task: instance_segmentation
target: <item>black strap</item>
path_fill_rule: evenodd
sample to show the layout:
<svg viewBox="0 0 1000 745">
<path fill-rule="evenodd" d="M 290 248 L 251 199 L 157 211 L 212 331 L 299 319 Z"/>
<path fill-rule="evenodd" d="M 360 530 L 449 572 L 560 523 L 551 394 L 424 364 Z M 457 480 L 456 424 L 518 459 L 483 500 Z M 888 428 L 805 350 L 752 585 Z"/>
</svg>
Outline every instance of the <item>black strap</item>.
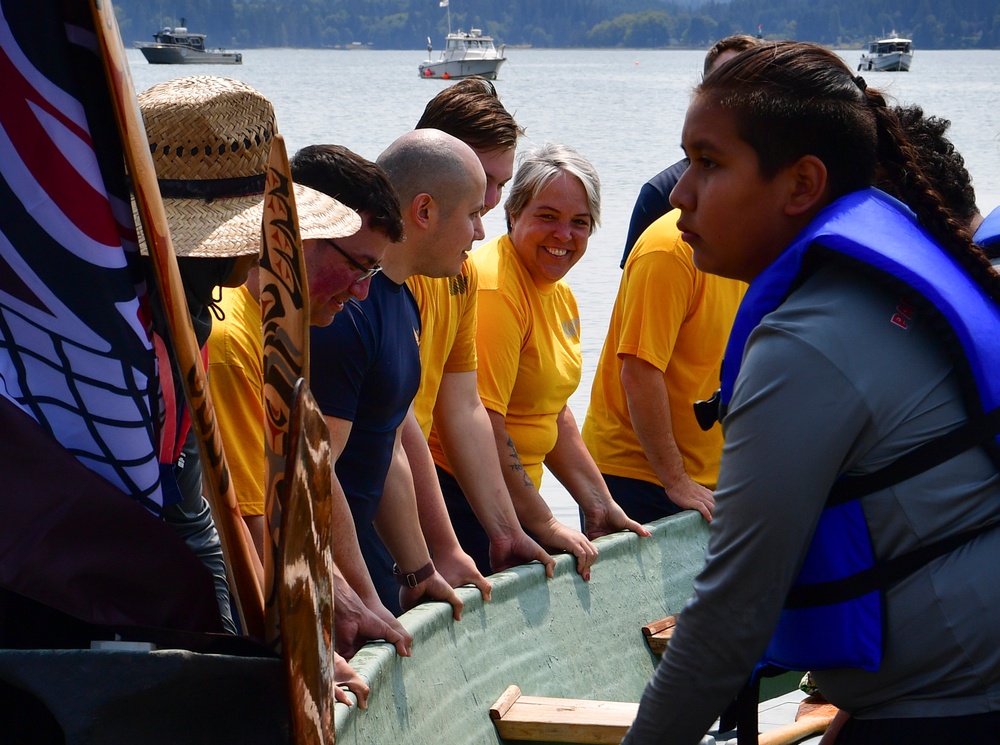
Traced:
<svg viewBox="0 0 1000 745">
<path fill-rule="evenodd" d="M 1000 433 L 1000 406 L 990 412 L 972 419 L 955 429 L 912 450 L 878 471 L 862 475 L 844 477 L 836 483 L 827 502 L 828 506 L 834 506 L 863 497 L 909 479 L 947 461 L 973 447 Z"/>
<path fill-rule="evenodd" d="M 859 573 L 837 580 L 793 587 L 786 600 L 785 609 L 792 609 L 834 604 L 860 597 L 875 590 L 886 588 L 937 558 L 954 550 L 980 535 L 996 528 L 1000 523 L 994 522 L 965 531 L 877 564 Z"/>
<path fill-rule="evenodd" d="M 720 734 L 736 729 L 738 745 L 758 745 L 758 706 L 760 694 L 760 677 L 756 675 L 742 687 L 737 695 L 720 717 L 718 730 Z"/>
<path fill-rule="evenodd" d="M 878 471 L 868 474 L 841 479 L 834 487 L 827 502 L 828 506 L 839 505 L 900 483 L 945 462 L 996 435 L 1000 430 L 1000 406 L 987 414 L 974 418 L 944 435 L 918 447 Z M 896 557 L 876 564 L 868 569 L 838 580 L 793 587 L 784 606 L 789 609 L 835 604 L 863 596 L 873 591 L 889 587 L 935 559 L 952 551 L 976 537 L 996 527 L 999 523 L 988 523 L 921 547 Z"/>
<path fill-rule="evenodd" d="M 206 200 L 241 197 L 251 195 L 258 195 L 263 199 L 266 174 L 256 174 L 251 176 L 231 178 L 198 180 L 190 179 L 158 179 L 161 195 L 165 198 L 200 199 Z"/>
</svg>

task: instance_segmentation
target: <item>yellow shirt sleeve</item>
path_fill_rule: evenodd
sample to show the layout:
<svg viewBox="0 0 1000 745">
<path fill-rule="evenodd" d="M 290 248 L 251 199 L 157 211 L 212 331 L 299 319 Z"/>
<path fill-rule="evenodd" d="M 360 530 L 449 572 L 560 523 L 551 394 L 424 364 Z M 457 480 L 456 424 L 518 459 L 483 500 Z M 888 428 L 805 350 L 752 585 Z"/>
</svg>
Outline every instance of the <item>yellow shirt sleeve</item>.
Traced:
<svg viewBox="0 0 1000 745">
<path fill-rule="evenodd" d="M 477 313 L 476 280 L 477 276 L 470 260 L 465 260 L 461 274 L 454 277 L 438 278 L 415 276 L 408 279 L 407 284 L 418 304 L 422 327 L 420 344 L 421 378 L 419 389 L 414 401 L 414 411 L 425 437 L 429 435 L 433 422 L 433 412 L 444 373 L 469 371 L 477 368 L 476 345 Z"/>
</svg>

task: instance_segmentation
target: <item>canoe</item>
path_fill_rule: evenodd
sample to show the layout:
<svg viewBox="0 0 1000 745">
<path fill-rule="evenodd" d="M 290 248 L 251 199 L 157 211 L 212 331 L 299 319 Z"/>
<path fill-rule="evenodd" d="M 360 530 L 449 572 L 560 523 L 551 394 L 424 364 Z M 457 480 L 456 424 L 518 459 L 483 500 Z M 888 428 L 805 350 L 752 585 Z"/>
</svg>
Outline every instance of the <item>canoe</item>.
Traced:
<svg viewBox="0 0 1000 745">
<path fill-rule="evenodd" d="M 600 554 L 588 584 L 577 575 L 573 557 L 559 555 L 554 579 L 547 580 L 540 564 L 523 566 L 492 576 L 492 602 L 484 603 L 477 591 L 460 590 L 465 606 L 461 622 L 452 621 L 449 607 L 438 603 L 419 606 L 401 617 L 414 638 L 412 658 L 398 658 L 387 644 L 365 646 L 353 659 L 352 665 L 373 687 L 367 712 L 338 705 L 336 713 L 337 742 L 344 745 L 389 742 L 492 744 L 501 742 L 487 712 L 509 685 L 517 685 L 525 695 L 637 702 L 658 660 L 648 649 L 640 628 L 646 623 L 680 612 L 691 591 L 693 579 L 703 564 L 708 532 L 705 520 L 692 511 L 651 524 L 649 539 L 623 532 L 597 540 Z"/>
<path fill-rule="evenodd" d="M 372 688 L 367 711 L 337 703 L 335 714 L 337 742 L 341 745 L 405 742 L 411 745 L 470 745 L 502 743 L 488 711 L 509 685 L 517 685 L 525 696 L 637 702 L 658 661 L 643 637 L 641 626 L 681 611 L 703 562 L 709 528 L 697 513 L 687 512 L 650 524 L 651 538 L 623 532 L 597 540 L 600 553 L 589 583 L 579 579 L 572 556 L 558 555 L 554 579 L 546 579 L 541 564 L 524 565 L 492 576 L 493 600 L 487 604 L 473 588 L 458 589 L 465 605 L 461 622 L 452 621 L 450 606 L 435 602 L 418 606 L 400 618 L 414 638 L 412 658 L 400 658 L 387 643 L 369 643 L 350 662 Z M 122 742 L 208 744 L 279 745 L 290 742 L 287 691 L 281 659 L 253 656 L 254 645 L 243 653 L 209 654 L 181 649 L 133 650 L 0 650 L 0 742 L 12 708 L 21 727 L 55 725 L 64 732 L 66 745 L 102 745 Z M 775 696 L 791 688 L 788 678 L 774 682 L 762 697 Z M 33 732 L 29 742 L 44 743 Z"/>
</svg>

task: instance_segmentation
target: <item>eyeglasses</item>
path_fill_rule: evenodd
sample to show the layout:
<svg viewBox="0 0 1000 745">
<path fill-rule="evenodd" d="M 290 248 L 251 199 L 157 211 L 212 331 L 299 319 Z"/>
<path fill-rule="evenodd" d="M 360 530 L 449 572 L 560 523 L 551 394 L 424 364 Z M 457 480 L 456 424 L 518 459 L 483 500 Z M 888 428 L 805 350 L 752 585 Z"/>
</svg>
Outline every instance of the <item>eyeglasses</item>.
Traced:
<svg viewBox="0 0 1000 745">
<path fill-rule="evenodd" d="M 353 267 L 361 273 L 355 280 L 355 282 L 361 282 L 369 278 L 382 271 L 382 266 L 376 262 L 371 267 L 367 267 L 360 263 L 352 256 L 347 252 L 336 244 L 333 240 L 326 239 L 325 242 L 343 256 L 349 263 Z"/>
</svg>

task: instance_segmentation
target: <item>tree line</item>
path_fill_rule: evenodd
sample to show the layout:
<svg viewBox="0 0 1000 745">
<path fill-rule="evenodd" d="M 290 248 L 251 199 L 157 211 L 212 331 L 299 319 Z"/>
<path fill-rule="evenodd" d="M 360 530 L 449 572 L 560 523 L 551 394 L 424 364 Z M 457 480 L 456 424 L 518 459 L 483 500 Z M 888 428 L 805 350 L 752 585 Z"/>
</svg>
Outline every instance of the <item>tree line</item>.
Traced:
<svg viewBox="0 0 1000 745">
<path fill-rule="evenodd" d="M 841 47 L 861 46 L 875 36 L 894 31 L 913 39 L 919 49 L 970 48 L 1000 48 L 1000 0 L 712 0 L 701 5 L 645 0 L 452 0 L 450 9 L 452 29 L 480 28 L 499 42 L 514 46 L 561 47 L 702 48 L 731 33 L 761 34 L 766 38 L 794 39 Z M 446 13 L 437 0 L 119 0 L 114 4 L 125 41 L 147 40 L 161 27 L 178 25 L 184 17 L 190 30 L 209 34 L 209 46 L 325 48 L 359 43 L 381 49 L 412 49 L 424 47 L 428 36 L 438 49 L 447 31 Z"/>
</svg>

